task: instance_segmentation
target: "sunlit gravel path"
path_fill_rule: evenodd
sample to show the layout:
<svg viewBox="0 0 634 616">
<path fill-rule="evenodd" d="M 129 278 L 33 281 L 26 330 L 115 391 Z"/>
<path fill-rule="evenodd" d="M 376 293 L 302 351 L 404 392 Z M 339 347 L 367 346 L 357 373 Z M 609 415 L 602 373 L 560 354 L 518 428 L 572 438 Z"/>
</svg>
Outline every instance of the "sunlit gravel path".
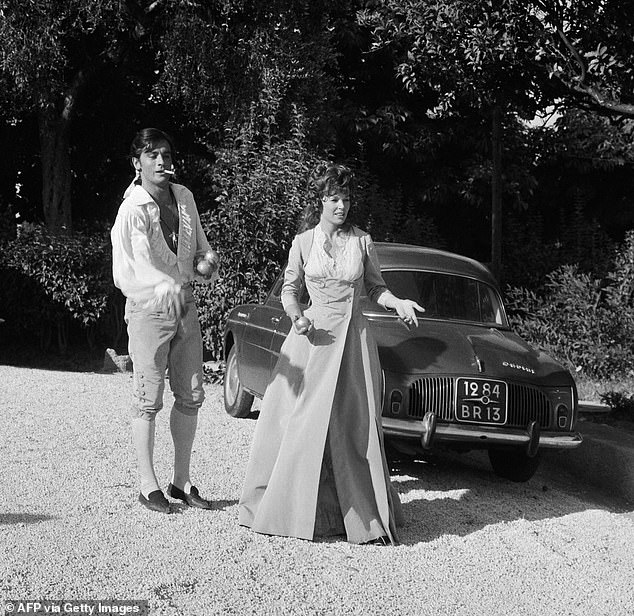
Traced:
<svg viewBox="0 0 634 616">
<path fill-rule="evenodd" d="M 136 503 L 137 489 L 127 416 L 131 375 L 60 372 L 0 366 L 0 615 L 5 599 L 96 599 L 149 600 L 152 615 L 260 614 L 381 615 L 522 615 L 629 616 L 634 613 L 634 520 L 631 512 L 611 509 L 606 504 L 585 501 L 577 490 L 567 488 L 542 471 L 527 484 L 511 484 L 494 477 L 483 457 L 438 456 L 426 463 L 409 463 L 394 468 L 393 478 L 403 501 L 406 518 L 399 547 L 355 546 L 339 540 L 317 543 L 255 534 L 237 525 L 237 503 L 255 421 L 231 419 L 223 411 L 221 387 L 208 386 L 194 453 L 194 481 L 216 504 L 212 511 L 186 509 L 174 503 L 174 514 L 167 516 L 149 512 Z M 156 457 L 161 483 L 168 484 L 172 454 L 166 409 L 158 418 Z"/>
</svg>

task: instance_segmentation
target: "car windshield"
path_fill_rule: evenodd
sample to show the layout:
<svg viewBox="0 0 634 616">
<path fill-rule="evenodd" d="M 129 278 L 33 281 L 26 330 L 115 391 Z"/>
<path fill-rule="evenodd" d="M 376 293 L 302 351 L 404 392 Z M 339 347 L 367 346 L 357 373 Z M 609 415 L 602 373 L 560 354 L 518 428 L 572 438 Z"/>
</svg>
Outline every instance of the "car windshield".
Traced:
<svg viewBox="0 0 634 616">
<path fill-rule="evenodd" d="M 387 286 L 397 297 L 408 298 L 416 301 L 425 308 L 424 318 L 467 321 L 491 325 L 506 326 L 506 321 L 498 294 L 492 287 L 473 279 L 461 276 L 434 272 L 409 270 L 399 271 L 382 271 Z"/>
</svg>

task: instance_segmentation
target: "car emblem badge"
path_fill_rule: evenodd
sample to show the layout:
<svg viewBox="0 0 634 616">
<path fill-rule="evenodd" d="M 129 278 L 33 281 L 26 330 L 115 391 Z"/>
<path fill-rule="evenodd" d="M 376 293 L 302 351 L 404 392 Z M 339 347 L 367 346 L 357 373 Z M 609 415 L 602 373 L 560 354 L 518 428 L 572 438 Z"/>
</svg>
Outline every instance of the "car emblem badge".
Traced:
<svg viewBox="0 0 634 616">
<path fill-rule="evenodd" d="M 512 368 L 514 369 L 523 371 L 531 374 L 535 374 L 535 370 L 529 368 L 522 365 L 511 363 L 504 361 L 503 363 L 502 361 L 502 366 Z"/>
</svg>

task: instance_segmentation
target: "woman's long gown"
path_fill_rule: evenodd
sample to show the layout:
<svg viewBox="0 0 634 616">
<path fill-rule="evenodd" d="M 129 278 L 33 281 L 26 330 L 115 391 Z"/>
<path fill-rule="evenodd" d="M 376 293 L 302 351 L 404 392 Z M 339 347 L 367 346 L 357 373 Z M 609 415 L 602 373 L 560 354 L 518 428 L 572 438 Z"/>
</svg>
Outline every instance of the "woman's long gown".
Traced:
<svg viewBox="0 0 634 616">
<path fill-rule="evenodd" d="M 239 523 L 261 533 L 311 539 L 319 535 L 346 534 L 349 542 L 361 544 L 385 535 L 393 544 L 397 542 L 395 527 L 401 516 L 399 499 L 390 483 L 380 427 L 382 374 L 376 344 L 358 303 L 364 287 L 372 300 L 386 291 L 370 235 L 352 226 L 342 238 L 336 259 L 332 258 L 325 235 L 318 226 L 295 237 L 290 251 L 282 294 L 284 305 L 295 301 L 304 279 L 311 298 L 311 306 L 304 312 L 313 322 L 315 330 L 310 337 L 296 334 L 292 327 L 283 345 L 273 378 L 263 398 L 239 507 Z"/>
</svg>

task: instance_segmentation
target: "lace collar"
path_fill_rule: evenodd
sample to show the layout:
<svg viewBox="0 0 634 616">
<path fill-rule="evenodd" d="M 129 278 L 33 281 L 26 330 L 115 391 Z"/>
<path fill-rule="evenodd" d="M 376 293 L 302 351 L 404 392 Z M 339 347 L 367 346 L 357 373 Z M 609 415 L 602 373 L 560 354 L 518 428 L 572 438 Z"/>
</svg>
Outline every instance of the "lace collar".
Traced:
<svg viewBox="0 0 634 616">
<path fill-rule="evenodd" d="M 323 273 L 330 276 L 341 277 L 350 274 L 351 267 L 350 246 L 353 244 L 349 241 L 353 234 L 351 227 L 335 235 L 332 239 L 328 237 L 319 224 L 314 229 L 314 244 L 317 248 L 317 260 Z"/>
</svg>

